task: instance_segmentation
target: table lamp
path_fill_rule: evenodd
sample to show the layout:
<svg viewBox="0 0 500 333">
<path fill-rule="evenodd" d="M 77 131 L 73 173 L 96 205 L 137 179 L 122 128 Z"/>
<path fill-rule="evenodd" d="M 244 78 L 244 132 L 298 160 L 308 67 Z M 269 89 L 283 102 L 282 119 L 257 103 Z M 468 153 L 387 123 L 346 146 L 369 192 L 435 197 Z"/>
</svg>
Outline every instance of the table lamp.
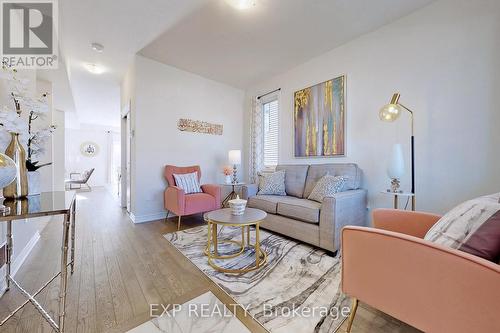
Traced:
<svg viewBox="0 0 500 333">
<path fill-rule="evenodd" d="M 233 165 L 233 183 L 237 183 L 238 182 L 237 177 L 237 165 L 241 164 L 241 151 L 239 150 L 230 150 L 228 154 L 229 163 Z"/>
<path fill-rule="evenodd" d="M 415 172 L 414 149 L 414 128 L 413 111 L 403 105 L 399 101 L 400 97 L 400 93 L 394 93 L 390 102 L 381 108 L 379 112 L 379 118 L 383 121 L 388 122 L 392 122 L 398 119 L 403 111 L 404 110 L 408 111 L 410 115 L 411 125 L 411 176 L 411 193 L 413 194 L 412 199 L 412 210 L 415 210 Z"/>
</svg>

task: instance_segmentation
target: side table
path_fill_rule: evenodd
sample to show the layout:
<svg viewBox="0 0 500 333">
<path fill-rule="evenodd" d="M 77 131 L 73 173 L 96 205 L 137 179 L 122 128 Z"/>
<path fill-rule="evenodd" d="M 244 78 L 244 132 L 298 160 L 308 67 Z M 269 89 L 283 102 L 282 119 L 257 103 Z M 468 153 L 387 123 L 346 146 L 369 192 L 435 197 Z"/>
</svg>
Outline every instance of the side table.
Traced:
<svg viewBox="0 0 500 333">
<path fill-rule="evenodd" d="M 399 197 L 405 197 L 412 198 L 412 205 L 411 210 L 414 211 L 415 211 L 415 207 L 414 203 L 415 201 L 413 199 L 415 195 L 414 193 L 406 192 L 398 192 L 384 191 L 380 191 L 380 193 L 393 196 L 394 208 L 394 209 L 398 209 L 399 199 Z"/>
<path fill-rule="evenodd" d="M 232 191 L 223 199 L 222 204 L 222 208 L 228 208 L 229 206 L 229 201 L 234 199 L 237 197 L 236 188 L 238 186 L 242 186 L 247 184 L 243 182 L 239 182 L 237 183 L 229 183 L 231 184 L 223 183 L 219 185 L 224 186 L 232 186 Z"/>
<path fill-rule="evenodd" d="M 65 311 L 68 273 L 68 266 L 70 266 L 70 272 L 73 273 L 74 269 L 75 243 L 76 193 L 73 191 L 57 191 L 53 192 L 44 192 L 38 195 L 29 196 L 21 199 L 5 199 L 3 204 L 11 209 L 8 215 L 0 215 L 0 223 L 7 223 L 6 270 L 6 292 L 8 292 L 11 286 L 16 287 L 26 299 L 23 303 L 16 308 L 6 317 L 0 321 L 0 327 L 26 305 L 31 302 L 40 315 L 48 322 L 55 332 L 60 333 L 64 332 Z M 12 233 L 13 223 L 27 219 L 44 216 L 53 216 L 55 215 L 63 215 L 62 238 L 60 265 L 60 271 L 33 293 L 29 292 L 24 288 L 14 278 L 11 274 L 11 260 L 13 249 L 13 240 Z M 60 277 L 59 292 L 59 299 L 58 318 L 51 314 L 34 298 L 41 292 L 57 277 Z"/>
</svg>

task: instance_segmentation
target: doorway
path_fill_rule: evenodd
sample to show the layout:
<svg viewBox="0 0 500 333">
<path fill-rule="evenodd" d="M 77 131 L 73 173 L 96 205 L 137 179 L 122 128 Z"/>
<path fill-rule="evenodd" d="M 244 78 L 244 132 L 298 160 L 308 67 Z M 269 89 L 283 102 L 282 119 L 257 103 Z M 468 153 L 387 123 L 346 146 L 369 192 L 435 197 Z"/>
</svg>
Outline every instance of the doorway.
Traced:
<svg viewBox="0 0 500 333">
<path fill-rule="evenodd" d="M 122 155 L 121 171 L 120 194 L 121 206 L 126 209 L 129 214 L 131 211 L 131 142 L 132 136 L 131 129 L 130 104 L 130 100 L 122 111 L 121 132 L 121 147 Z"/>
</svg>

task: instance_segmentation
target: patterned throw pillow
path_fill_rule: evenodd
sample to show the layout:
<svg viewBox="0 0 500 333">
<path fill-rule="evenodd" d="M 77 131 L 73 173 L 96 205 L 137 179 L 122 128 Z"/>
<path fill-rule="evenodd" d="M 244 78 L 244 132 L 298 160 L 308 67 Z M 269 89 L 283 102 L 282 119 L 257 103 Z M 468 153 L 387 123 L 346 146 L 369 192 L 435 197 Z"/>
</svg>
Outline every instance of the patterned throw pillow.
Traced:
<svg viewBox="0 0 500 333">
<path fill-rule="evenodd" d="M 467 201 L 454 208 L 442 217 L 427 233 L 423 239 L 439 244 L 463 251 L 486 259 L 494 262 L 498 262 L 500 258 L 500 203 L 498 202 L 500 193 L 498 193 Z"/>
<path fill-rule="evenodd" d="M 332 176 L 328 174 L 318 180 L 311 193 L 308 197 L 309 200 L 313 200 L 321 203 L 325 197 L 331 197 L 336 193 L 341 192 L 347 179 L 346 177 L 342 176 Z"/>
<path fill-rule="evenodd" d="M 197 171 L 192 173 L 180 174 L 173 174 L 176 185 L 180 188 L 184 190 L 185 194 L 196 193 L 201 193 L 202 191 L 199 183 Z"/>
<path fill-rule="evenodd" d="M 281 170 L 276 172 L 270 173 L 259 173 L 259 188 L 258 195 L 277 195 L 284 196 L 286 195 L 285 188 L 285 170 Z"/>
</svg>

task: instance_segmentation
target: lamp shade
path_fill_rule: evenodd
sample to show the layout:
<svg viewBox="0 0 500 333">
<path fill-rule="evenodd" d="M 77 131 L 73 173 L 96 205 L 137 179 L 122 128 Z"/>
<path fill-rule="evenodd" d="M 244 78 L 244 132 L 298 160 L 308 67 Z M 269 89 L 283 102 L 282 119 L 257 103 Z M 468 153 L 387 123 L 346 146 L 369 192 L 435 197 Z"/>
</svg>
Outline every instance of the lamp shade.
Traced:
<svg viewBox="0 0 500 333">
<path fill-rule="evenodd" d="M 390 122 L 394 121 L 399 118 L 400 115 L 402 110 L 401 109 L 400 105 L 398 104 L 399 102 L 400 95 L 399 93 L 395 93 L 392 97 L 390 103 L 385 105 L 381 108 L 379 112 L 379 116 L 380 120 Z"/>
<path fill-rule="evenodd" d="M 230 150 L 228 153 L 228 155 L 229 163 L 233 165 L 237 165 L 241 164 L 241 151 L 239 150 Z"/>
<path fill-rule="evenodd" d="M 395 179 L 393 178 L 400 179 L 404 174 L 404 170 L 405 168 L 402 148 L 401 144 L 395 144 L 392 149 L 392 152 L 387 171 L 387 174 L 390 179 Z"/>
</svg>

